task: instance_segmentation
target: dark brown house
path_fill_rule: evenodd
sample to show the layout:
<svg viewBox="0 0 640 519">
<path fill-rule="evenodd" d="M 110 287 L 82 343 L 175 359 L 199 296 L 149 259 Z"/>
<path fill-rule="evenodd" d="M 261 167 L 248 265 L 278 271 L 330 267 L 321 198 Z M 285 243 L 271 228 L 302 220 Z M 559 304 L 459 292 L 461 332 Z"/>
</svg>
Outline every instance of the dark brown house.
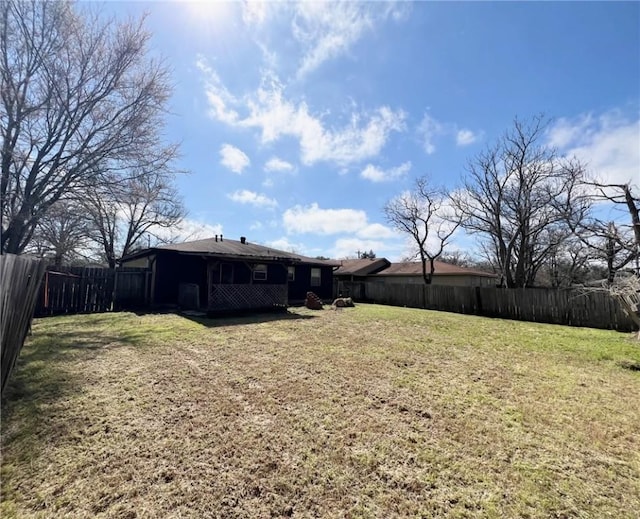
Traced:
<svg viewBox="0 0 640 519">
<path fill-rule="evenodd" d="M 369 275 L 373 274 L 389 267 L 391 264 L 386 258 L 376 258 L 372 259 L 366 258 L 364 259 L 357 259 L 341 260 L 340 265 L 334 272 L 334 295 L 339 296 L 352 297 L 360 300 L 364 298 L 365 291 L 364 282 Z"/>
<path fill-rule="evenodd" d="M 121 259 L 122 266 L 133 267 L 146 267 L 151 269 L 151 301 L 154 306 L 175 306 L 206 311 L 211 313 L 237 310 L 282 308 L 303 301 L 307 291 L 313 291 L 322 299 L 331 299 L 333 286 L 333 269 L 340 263 L 310 258 L 248 242 L 244 237 L 238 241 L 216 236 L 209 239 L 148 248 Z"/>
<path fill-rule="evenodd" d="M 499 279 L 497 275 L 476 269 L 458 266 L 435 260 L 432 281 L 432 285 L 465 286 L 469 287 L 496 286 Z M 366 280 L 387 284 L 424 284 L 421 262 L 400 262 L 390 264 L 387 268 L 370 274 Z"/>
<path fill-rule="evenodd" d="M 386 285 L 407 284 L 424 284 L 421 262 L 408 262 L 392 263 L 384 258 L 364 259 L 342 260 L 340 267 L 334 271 L 334 292 L 339 295 L 350 296 L 357 300 L 366 300 L 366 287 L 368 283 L 377 283 Z M 498 280 L 497 275 L 475 269 L 456 266 L 439 261 L 435 261 L 432 285 L 467 286 L 474 287 L 495 286 Z"/>
</svg>

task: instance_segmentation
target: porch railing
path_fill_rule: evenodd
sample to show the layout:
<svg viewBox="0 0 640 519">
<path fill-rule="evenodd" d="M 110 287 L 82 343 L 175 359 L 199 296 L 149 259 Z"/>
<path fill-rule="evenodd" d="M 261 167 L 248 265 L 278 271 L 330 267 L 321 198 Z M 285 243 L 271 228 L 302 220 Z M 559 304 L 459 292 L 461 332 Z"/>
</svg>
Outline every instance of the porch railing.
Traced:
<svg viewBox="0 0 640 519">
<path fill-rule="evenodd" d="M 214 310 L 259 309 L 276 307 L 281 306 L 287 306 L 288 302 L 288 288 L 286 284 L 210 284 L 208 310 Z"/>
</svg>

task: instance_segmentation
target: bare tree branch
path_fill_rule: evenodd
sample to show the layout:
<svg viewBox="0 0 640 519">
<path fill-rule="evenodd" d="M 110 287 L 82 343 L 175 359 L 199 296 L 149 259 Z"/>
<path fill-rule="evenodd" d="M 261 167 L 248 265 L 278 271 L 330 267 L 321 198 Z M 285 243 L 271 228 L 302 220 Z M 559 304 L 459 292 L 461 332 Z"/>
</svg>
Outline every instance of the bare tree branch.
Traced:
<svg viewBox="0 0 640 519">
<path fill-rule="evenodd" d="M 554 150 L 540 143 L 548 123 L 543 116 L 536 116 L 528 124 L 516 119 L 513 127 L 495 144 L 470 161 L 463 187 L 452 196 L 452 202 L 465 228 L 483 238 L 485 250 L 489 252 L 491 262 L 497 265 L 503 283 L 510 287 L 533 286 L 538 271 L 555 248 L 572 233 L 566 220 L 582 221 L 588 207 L 588 200 L 577 197 L 584 167 L 576 160 L 568 160 L 558 157 Z"/>
<path fill-rule="evenodd" d="M 118 259 L 129 254 L 144 243 L 144 239 L 157 238 L 156 234 L 159 229 L 172 227 L 178 224 L 185 216 L 184 208 L 170 177 L 163 171 L 147 171 L 144 175 L 134 170 L 126 183 L 102 185 L 92 190 L 83 203 L 94 231 L 93 240 L 100 247 L 101 254 L 110 267 L 114 267 Z"/>
<path fill-rule="evenodd" d="M 590 213 L 580 221 L 569 223 L 575 236 L 587 247 L 591 249 L 593 256 L 606 264 L 608 273 L 607 277 L 609 284 L 613 283 L 616 273 L 620 270 L 635 262 L 634 268 L 636 275 L 640 275 L 640 198 L 632 193 L 632 186 L 628 184 L 608 184 L 592 181 L 585 181 L 583 185 L 596 190 L 588 195 L 595 203 L 607 202 L 616 206 L 622 206 L 629 219 L 629 225 L 608 220 L 603 220 Z"/>
<path fill-rule="evenodd" d="M 149 35 L 142 26 L 143 21 L 123 23 L 105 22 L 86 7 L 68 3 L 6 0 L 0 6 L 0 59 L 1 63 L 0 128 L 2 139 L 0 167 L 0 197 L 2 204 L 2 251 L 19 253 L 28 245 L 39 222 L 56 202 L 104 182 L 108 171 L 110 180 L 117 181 L 128 175 L 132 165 L 151 164 L 162 158 L 167 147 L 161 143 L 164 109 L 170 90 L 168 70 L 160 63 L 145 57 Z"/>
<path fill-rule="evenodd" d="M 452 214 L 446 212 L 446 204 L 448 200 L 448 196 L 443 189 L 430 187 L 427 177 L 420 177 L 415 182 L 413 190 L 402 194 L 388 201 L 383 210 L 389 223 L 396 229 L 410 236 L 416 248 L 416 256 L 421 259 L 424 284 L 431 284 L 435 268 L 433 263 L 443 252 L 460 223 Z"/>
</svg>

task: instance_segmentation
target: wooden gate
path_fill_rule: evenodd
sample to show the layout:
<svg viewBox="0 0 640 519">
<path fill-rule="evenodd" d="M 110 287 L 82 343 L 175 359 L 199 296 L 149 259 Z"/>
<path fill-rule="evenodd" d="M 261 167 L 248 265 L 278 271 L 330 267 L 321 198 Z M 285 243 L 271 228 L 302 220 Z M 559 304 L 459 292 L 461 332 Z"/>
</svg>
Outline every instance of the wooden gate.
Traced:
<svg viewBox="0 0 640 519">
<path fill-rule="evenodd" d="M 36 316 L 40 316 L 83 313 L 97 313 L 118 310 L 143 308 L 149 305 L 150 273 L 149 269 L 131 268 L 123 268 L 115 269 L 88 267 L 74 267 L 57 270 L 51 268 L 45 272 L 41 288 L 40 299 L 36 308 Z"/>
</svg>

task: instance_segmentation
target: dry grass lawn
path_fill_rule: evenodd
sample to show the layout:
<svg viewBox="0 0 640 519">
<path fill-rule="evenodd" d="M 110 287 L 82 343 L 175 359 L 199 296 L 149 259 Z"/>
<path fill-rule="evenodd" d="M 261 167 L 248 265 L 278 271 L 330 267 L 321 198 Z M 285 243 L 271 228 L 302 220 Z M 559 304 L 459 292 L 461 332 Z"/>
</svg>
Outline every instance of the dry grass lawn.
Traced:
<svg viewBox="0 0 640 519">
<path fill-rule="evenodd" d="M 639 517 L 640 497 L 640 348 L 626 335 L 613 332 L 526 323 L 361 304 L 355 309 L 312 311 L 294 308 L 289 314 L 212 320 L 166 315 L 107 314 L 40 319 L 35 322 L 2 406 L 2 500 L 0 514 L 3 518 L 74 517 L 166 518 L 369 517 Z"/>
</svg>

